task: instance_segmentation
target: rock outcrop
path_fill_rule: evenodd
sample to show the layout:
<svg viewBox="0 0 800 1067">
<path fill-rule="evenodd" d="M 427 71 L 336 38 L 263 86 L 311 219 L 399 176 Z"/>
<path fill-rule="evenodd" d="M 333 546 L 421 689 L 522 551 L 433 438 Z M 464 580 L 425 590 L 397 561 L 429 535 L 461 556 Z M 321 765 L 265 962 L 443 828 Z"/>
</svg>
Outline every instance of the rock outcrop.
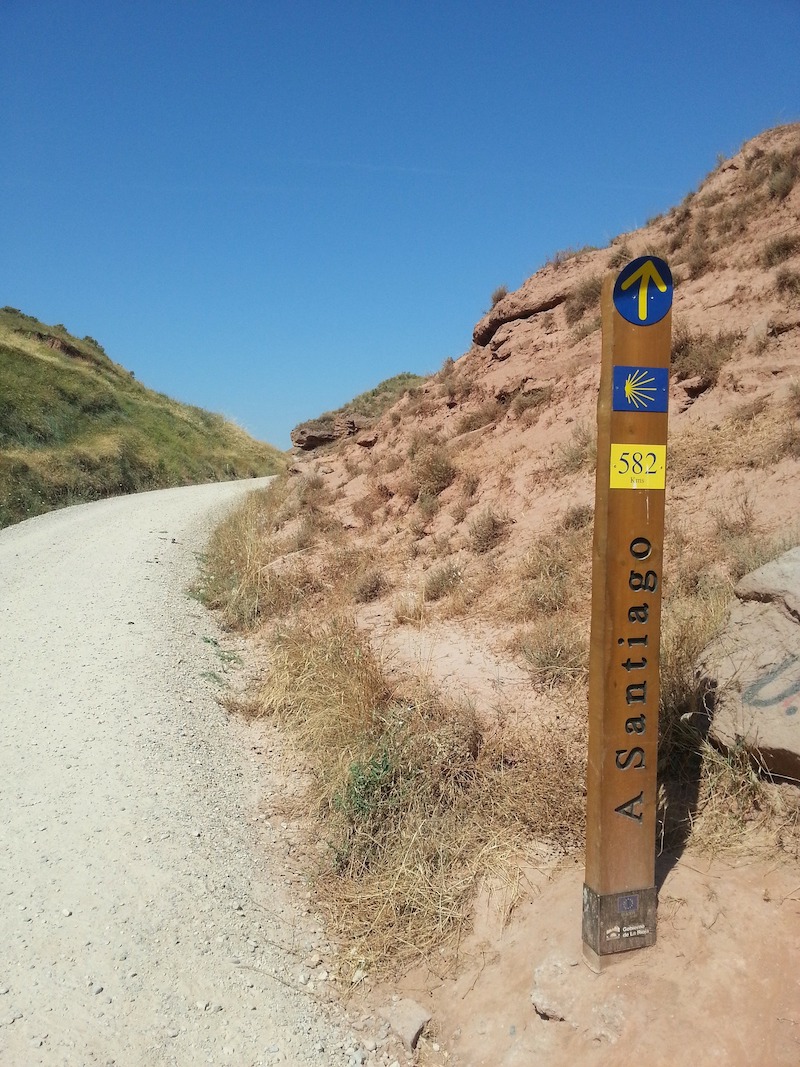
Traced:
<svg viewBox="0 0 800 1067">
<path fill-rule="evenodd" d="M 321 420 L 313 420 L 299 425 L 292 430 L 290 437 L 294 446 L 303 451 L 311 451 L 322 446 L 330 444 L 342 438 L 354 436 L 371 425 L 370 420 L 357 416 L 351 416 L 336 419 L 330 422 Z"/>
<path fill-rule="evenodd" d="M 800 779 L 800 550 L 799 546 L 743 578 L 735 589 L 736 598 L 725 631 L 703 652 L 698 668 L 706 683 L 709 737 L 725 749 L 744 744 L 766 769 L 779 775 Z"/>
</svg>

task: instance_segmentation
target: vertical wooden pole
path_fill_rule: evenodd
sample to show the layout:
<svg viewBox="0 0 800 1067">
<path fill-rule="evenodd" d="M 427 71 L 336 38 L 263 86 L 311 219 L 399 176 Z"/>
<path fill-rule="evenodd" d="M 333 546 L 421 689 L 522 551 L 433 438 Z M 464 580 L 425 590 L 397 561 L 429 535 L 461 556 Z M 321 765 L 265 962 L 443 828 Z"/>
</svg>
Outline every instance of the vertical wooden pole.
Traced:
<svg viewBox="0 0 800 1067">
<path fill-rule="evenodd" d="M 648 256 L 629 264 L 617 277 L 606 277 L 602 298 L 602 364 L 598 411 L 598 450 L 592 586 L 592 627 L 590 653 L 586 868 L 583 898 L 584 957 L 597 970 L 606 956 L 654 944 L 656 936 L 655 850 L 660 631 L 672 280 L 666 263 Z"/>
</svg>

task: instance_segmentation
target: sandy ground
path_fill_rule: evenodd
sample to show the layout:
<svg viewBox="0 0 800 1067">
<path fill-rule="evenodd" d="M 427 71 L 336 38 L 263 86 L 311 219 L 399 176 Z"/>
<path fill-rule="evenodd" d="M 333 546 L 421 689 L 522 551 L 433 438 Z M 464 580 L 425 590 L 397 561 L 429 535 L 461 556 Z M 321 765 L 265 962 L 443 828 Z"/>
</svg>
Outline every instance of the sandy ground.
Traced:
<svg viewBox="0 0 800 1067">
<path fill-rule="evenodd" d="M 259 482 L 240 482 L 162 491 L 67 509 L 0 531 L 0 709 L 3 737 L 0 761 L 0 1065 L 77 1065 L 320 1064 L 360 1063 L 364 1057 L 335 1009 L 296 984 L 297 961 L 325 944 L 322 931 L 293 875 L 273 859 L 286 849 L 292 826 L 271 823 L 264 811 L 275 782 L 251 731 L 225 713 L 214 699 L 230 659 L 220 651 L 214 619 L 186 594 L 206 532 L 227 506 Z"/>
</svg>

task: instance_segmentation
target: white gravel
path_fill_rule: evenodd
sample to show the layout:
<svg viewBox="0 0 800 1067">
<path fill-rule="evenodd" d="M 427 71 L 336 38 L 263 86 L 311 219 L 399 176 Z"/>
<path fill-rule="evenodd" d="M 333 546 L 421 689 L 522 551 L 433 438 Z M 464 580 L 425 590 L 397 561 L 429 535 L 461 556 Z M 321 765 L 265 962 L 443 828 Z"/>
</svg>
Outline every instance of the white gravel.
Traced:
<svg viewBox="0 0 800 1067">
<path fill-rule="evenodd" d="M 246 726 L 229 718 L 213 699 L 224 664 L 214 643 L 220 636 L 213 618 L 185 593 L 210 526 L 236 498 L 264 482 L 237 482 L 148 493 L 65 509 L 0 531 L 0 1023 L 0 1063 L 5 1067 L 36 1065 L 182 1065 L 343 1064 L 361 1062 L 358 1041 L 334 1012 L 298 984 L 298 963 L 321 945 L 321 933 L 287 889 L 286 871 L 272 868 L 267 838 L 276 832 L 259 820 L 258 805 L 269 785 L 269 767 L 252 748 Z"/>
</svg>

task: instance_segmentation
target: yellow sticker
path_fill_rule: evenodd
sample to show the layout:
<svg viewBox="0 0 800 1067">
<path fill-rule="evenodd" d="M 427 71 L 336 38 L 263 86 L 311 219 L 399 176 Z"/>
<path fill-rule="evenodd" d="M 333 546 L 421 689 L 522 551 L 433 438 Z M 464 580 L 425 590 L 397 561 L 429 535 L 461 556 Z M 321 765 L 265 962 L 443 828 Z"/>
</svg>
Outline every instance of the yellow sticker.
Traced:
<svg viewBox="0 0 800 1067">
<path fill-rule="evenodd" d="M 610 489 L 665 489 L 666 475 L 666 445 L 611 444 Z"/>
</svg>

